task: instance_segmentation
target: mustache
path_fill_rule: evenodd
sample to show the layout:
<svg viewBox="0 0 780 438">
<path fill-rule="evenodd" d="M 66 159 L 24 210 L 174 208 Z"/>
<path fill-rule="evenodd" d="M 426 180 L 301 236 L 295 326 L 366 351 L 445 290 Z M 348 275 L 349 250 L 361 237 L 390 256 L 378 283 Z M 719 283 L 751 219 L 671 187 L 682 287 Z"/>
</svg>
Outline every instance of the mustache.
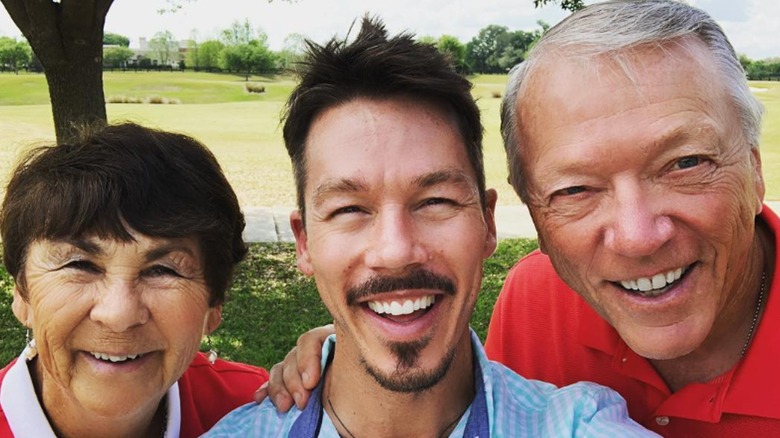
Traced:
<svg viewBox="0 0 780 438">
<path fill-rule="evenodd" d="M 443 291 L 446 295 L 455 295 L 455 286 L 453 281 L 446 277 L 424 269 L 419 269 L 402 276 L 375 276 L 358 285 L 349 288 L 347 292 L 347 305 L 354 305 L 359 300 L 377 294 L 381 293 L 407 289 L 430 289 Z"/>
</svg>

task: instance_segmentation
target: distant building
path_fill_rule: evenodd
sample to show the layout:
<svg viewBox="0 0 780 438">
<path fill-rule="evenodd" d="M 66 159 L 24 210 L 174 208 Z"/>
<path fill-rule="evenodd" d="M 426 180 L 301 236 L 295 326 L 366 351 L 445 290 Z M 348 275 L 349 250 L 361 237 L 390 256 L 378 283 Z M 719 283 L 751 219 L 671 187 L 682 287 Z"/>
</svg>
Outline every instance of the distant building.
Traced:
<svg viewBox="0 0 780 438">
<path fill-rule="evenodd" d="M 149 59 L 153 65 L 158 65 L 161 61 L 158 56 L 158 55 L 149 45 L 149 40 L 145 37 L 140 37 L 138 41 L 139 43 L 137 48 L 130 47 L 135 54 L 133 60 L 140 63 L 142 59 Z M 175 69 L 179 68 L 180 62 L 186 60 L 186 54 L 189 48 L 190 40 L 177 40 L 178 50 L 175 52 L 171 53 L 167 65 Z"/>
</svg>

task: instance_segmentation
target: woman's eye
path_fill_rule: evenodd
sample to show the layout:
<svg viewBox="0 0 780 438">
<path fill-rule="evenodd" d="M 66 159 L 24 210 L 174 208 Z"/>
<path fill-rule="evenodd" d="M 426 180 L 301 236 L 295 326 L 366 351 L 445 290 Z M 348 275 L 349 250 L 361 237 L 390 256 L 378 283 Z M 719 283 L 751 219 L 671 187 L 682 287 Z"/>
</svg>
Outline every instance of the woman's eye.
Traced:
<svg viewBox="0 0 780 438">
<path fill-rule="evenodd" d="M 100 272 L 97 266 L 91 262 L 84 260 L 73 260 L 64 265 L 64 268 L 71 269 L 91 273 L 96 273 Z"/>
<path fill-rule="evenodd" d="M 694 167 L 700 164 L 701 158 L 697 156 L 692 156 L 688 157 L 685 157 L 678 160 L 676 164 L 679 169 L 685 169 Z"/>
<path fill-rule="evenodd" d="M 159 265 L 155 265 L 145 270 L 144 273 L 145 275 L 154 277 L 167 276 L 173 276 L 180 277 L 177 271 L 173 269 L 166 266 Z"/>
</svg>

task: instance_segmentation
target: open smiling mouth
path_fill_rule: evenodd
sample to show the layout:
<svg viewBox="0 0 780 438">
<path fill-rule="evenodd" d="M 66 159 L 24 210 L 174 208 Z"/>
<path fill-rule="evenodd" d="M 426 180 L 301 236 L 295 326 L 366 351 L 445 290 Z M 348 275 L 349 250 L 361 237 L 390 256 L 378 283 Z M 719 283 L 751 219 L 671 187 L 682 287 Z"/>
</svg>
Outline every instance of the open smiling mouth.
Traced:
<svg viewBox="0 0 780 438">
<path fill-rule="evenodd" d="M 116 363 L 123 363 L 139 359 L 144 356 L 141 354 L 137 354 L 116 356 L 98 352 L 89 352 L 90 355 L 99 360 L 107 362 Z"/>
<path fill-rule="evenodd" d="M 427 295 L 416 299 L 394 300 L 380 300 L 370 301 L 366 304 L 374 313 L 394 322 L 401 323 L 414 320 L 422 316 L 428 312 L 435 303 L 436 299 L 434 295 Z"/>
<path fill-rule="evenodd" d="M 629 280 L 624 280 L 617 282 L 625 291 L 644 297 L 652 298 L 660 296 L 665 293 L 675 284 L 689 271 L 690 267 L 682 267 L 663 273 L 657 274 L 652 277 L 645 277 Z"/>
</svg>

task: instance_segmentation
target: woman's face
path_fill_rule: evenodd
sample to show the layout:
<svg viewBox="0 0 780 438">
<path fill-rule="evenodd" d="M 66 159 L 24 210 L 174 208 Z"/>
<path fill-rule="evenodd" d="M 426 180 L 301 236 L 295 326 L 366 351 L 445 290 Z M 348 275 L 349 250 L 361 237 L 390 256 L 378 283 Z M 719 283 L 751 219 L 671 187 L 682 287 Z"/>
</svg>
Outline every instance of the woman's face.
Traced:
<svg viewBox="0 0 780 438">
<path fill-rule="evenodd" d="M 201 338 L 219 326 L 221 307 L 209 307 L 209 292 L 205 282 L 202 257 L 195 238 L 153 238 L 130 231 L 135 240 L 128 242 L 103 239 L 93 236 L 65 241 L 37 240 L 29 246 L 24 266 L 26 301 L 16 289 L 14 311 L 23 324 L 33 329 L 38 351 L 35 373 L 45 407 L 50 410 L 60 403 L 77 403 L 87 411 L 107 417 L 131 415 L 155 407 L 168 389 L 184 372 L 198 350 Z"/>
</svg>

